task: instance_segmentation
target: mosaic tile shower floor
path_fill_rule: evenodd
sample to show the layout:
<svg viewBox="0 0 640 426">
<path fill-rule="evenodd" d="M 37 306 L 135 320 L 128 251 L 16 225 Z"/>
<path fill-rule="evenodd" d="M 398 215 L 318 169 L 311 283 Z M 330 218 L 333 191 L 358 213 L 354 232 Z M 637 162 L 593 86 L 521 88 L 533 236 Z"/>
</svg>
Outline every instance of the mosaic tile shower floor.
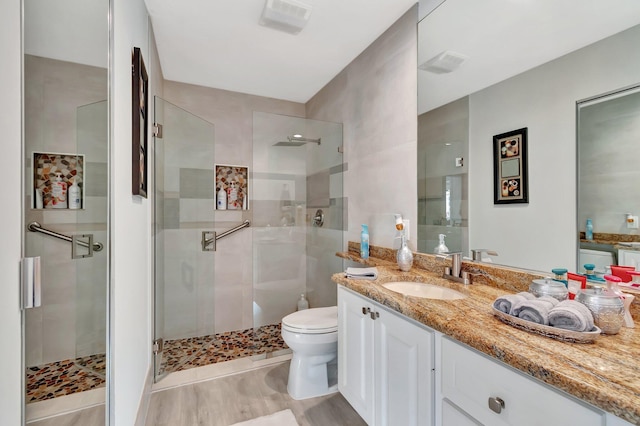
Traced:
<svg viewBox="0 0 640 426">
<path fill-rule="evenodd" d="M 212 364 L 276 351 L 288 348 L 281 337 L 281 324 L 273 324 L 260 327 L 256 330 L 250 329 L 221 333 L 206 336 L 164 341 L 164 355 L 160 373 L 169 373 Z"/>
<path fill-rule="evenodd" d="M 199 337 L 171 340 L 165 341 L 162 371 L 168 373 L 280 350 L 287 348 L 280 334 L 281 324 L 261 326 L 254 332 L 254 328 Z M 60 361 L 27 368 L 27 402 L 36 402 L 85 391 L 105 386 L 105 372 L 106 366 L 104 353 L 85 357 Z"/>
<path fill-rule="evenodd" d="M 106 364 L 104 353 L 80 358 L 64 360 L 26 368 L 27 403 L 41 401 L 105 386 L 105 376 Z"/>
</svg>

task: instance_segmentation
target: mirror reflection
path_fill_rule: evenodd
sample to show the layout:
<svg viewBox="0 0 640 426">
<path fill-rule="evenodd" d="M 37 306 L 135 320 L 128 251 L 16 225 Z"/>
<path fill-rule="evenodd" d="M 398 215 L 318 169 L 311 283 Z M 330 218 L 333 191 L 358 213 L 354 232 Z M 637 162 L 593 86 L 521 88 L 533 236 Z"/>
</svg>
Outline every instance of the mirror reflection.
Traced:
<svg viewBox="0 0 640 426">
<path fill-rule="evenodd" d="M 24 180 L 26 189 L 23 200 L 24 248 L 26 257 L 40 257 L 41 289 L 40 305 L 24 310 L 25 418 L 27 423 L 69 411 L 90 407 L 78 423 L 99 425 L 105 423 L 107 325 L 108 217 L 108 50 L 108 0 L 24 0 L 24 56 L 23 60 L 24 102 Z M 66 241 L 59 236 L 80 236 L 80 243 Z M 37 233 L 26 226 L 34 221 L 41 225 Z M 93 252 L 85 249 L 92 240 Z M 57 236 L 41 230 L 52 230 Z"/>
<path fill-rule="evenodd" d="M 640 241 L 638 217 L 640 210 L 640 199 L 637 195 L 636 186 L 640 179 L 638 142 L 640 133 L 640 87 L 634 87 L 578 103 L 578 174 L 579 180 L 578 203 L 578 216 L 580 245 L 579 258 L 579 267 L 589 264 L 594 265 L 594 273 L 599 276 L 611 272 L 608 266 L 617 264 L 631 266 L 637 269 L 640 264 Z"/>
<path fill-rule="evenodd" d="M 540 271 L 561 267 L 578 272 L 578 224 L 577 195 L 576 102 L 638 84 L 640 64 L 640 3 L 622 0 L 614 9 L 602 1 L 514 2 L 495 0 L 480 3 L 469 0 L 447 0 L 418 23 L 418 221 L 418 251 L 431 253 L 438 244 L 438 234 L 445 234 L 447 247 L 470 257 L 472 249 L 490 249 L 499 255 L 481 255 L 485 261 Z M 527 127 L 528 131 L 529 202 L 524 204 L 494 205 L 492 136 Z"/>
</svg>

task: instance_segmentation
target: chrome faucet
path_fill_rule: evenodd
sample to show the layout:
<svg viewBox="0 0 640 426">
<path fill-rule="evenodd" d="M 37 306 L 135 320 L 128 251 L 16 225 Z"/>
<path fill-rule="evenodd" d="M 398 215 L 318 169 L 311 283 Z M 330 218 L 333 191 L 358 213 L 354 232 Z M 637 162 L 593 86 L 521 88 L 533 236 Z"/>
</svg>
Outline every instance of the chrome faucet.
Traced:
<svg viewBox="0 0 640 426">
<path fill-rule="evenodd" d="M 443 275 L 443 278 L 462 283 L 463 284 L 471 284 L 471 278 L 468 272 L 462 270 L 462 252 L 450 252 L 436 255 L 436 257 L 445 259 L 450 257 L 452 260 L 452 264 L 451 268 L 447 266 Z"/>
<path fill-rule="evenodd" d="M 472 255 L 472 259 L 475 261 L 482 261 L 482 254 L 485 253 L 492 256 L 497 256 L 498 254 L 496 251 L 487 249 L 474 249 L 472 250 L 471 251 Z"/>
</svg>

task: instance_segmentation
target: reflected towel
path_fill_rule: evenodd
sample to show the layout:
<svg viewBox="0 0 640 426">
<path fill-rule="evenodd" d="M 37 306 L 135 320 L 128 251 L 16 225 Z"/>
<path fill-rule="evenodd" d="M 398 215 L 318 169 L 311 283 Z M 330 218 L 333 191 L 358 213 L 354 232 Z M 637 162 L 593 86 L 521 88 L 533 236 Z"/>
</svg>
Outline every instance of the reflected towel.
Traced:
<svg viewBox="0 0 640 426">
<path fill-rule="evenodd" d="M 549 325 L 559 328 L 573 331 L 584 332 L 591 331 L 594 327 L 594 320 L 591 311 L 583 304 L 574 300 L 567 300 L 560 302 L 549 311 Z"/>
<path fill-rule="evenodd" d="M 510 294 L 502 296 L 498 298 L 494 301 L 493 306 L 498 310 L 505 313 L 510 314 L 512 307 L 516 302 L 521 301 L 535 299 L 535 297 L 533 294 L 526 292 L 521 292 L 516 294 Z"/>
<path fill-rule="evenodd" d="M 348 267 L 345 272 L 345 277 L 353 279 L 360 279 L 375 280 L 378 276 L 378 272 L 376 267 L 362 268 L 358 268 Z"/>
<path fill-rule="evenodd" d="M 510 313 L 512 315 L 528 321 L 544 325 L 549 325 L 549 320 L 548 318 L 550 310 L 559 302 L 557 300 L 549 296 L 543 296 L 538 298 L 530 300 L 519 301 L 514 304 Z"/>
</svg>

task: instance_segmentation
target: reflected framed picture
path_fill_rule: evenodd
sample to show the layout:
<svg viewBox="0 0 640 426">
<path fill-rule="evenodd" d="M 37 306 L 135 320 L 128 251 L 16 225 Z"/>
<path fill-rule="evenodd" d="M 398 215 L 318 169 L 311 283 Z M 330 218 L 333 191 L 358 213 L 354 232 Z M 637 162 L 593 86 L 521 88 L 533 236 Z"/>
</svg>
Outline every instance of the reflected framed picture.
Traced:
<svg viewBox="0 0 640 426">
<path fill-rule="evenodd" d="M 494 177 L 494 204 L 528 203 L 528 179 L 527 156 L 527 128 L 523 128 L 493 136 L 493 155 Z"/>
<path fill-rule="evenodd" d="M 134 47 L 132 61 L 132 194 L 147 198 L 148 182 L 148 150 L 148 76 L 140 48 Z"/>
</svg>

